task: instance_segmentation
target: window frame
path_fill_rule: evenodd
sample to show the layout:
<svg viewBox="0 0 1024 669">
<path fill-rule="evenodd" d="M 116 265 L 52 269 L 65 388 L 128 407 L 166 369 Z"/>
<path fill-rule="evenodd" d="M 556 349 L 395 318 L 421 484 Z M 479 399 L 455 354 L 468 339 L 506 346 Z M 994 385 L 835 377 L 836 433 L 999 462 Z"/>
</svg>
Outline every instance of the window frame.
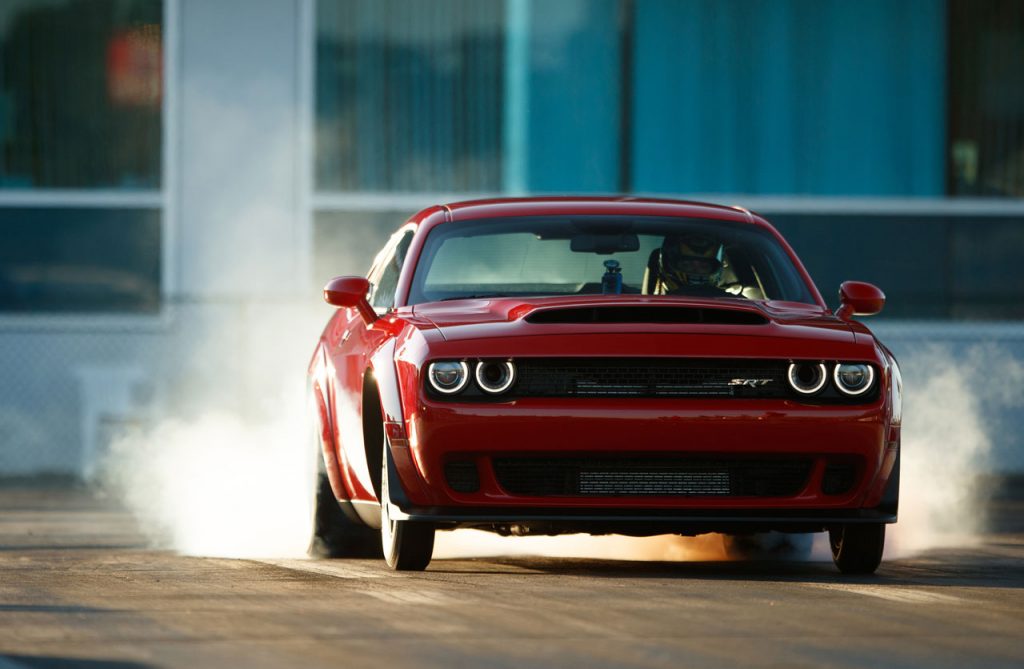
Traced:
<svg viewBox="0 0 1024 669">
<path fill-rule="evenodd" d="M 156 189 L 124 190 L 105 188 L 14 188 L 0 189 L 0 207 L 62 209 L 85 208 L 110 209 L 150 209 L 160 211 L 160 304 L 155 312 L 142 313 L 118 312 L 59 312 L 33 313 L 0 311 L 0 331 L 38 330 L 49 331 L 69 331 L 140 330 L 163 331 L 171 327 L 173 306 L 171 298 L 178 286 L 177 265 L 177 174 L 179 166 L 178 73 L 180 0 L 162 0 L 162 70 L 160 186 Z"/>
<path fill-rule="evenodd" d="M 397 301 L 397 296 L 402 270 L 408 258 L 407 252 L 415 233 L 416 225 L 408 224 L 403 226 L 392 235 L 386 244 L 378 254 L 367 276 L 370 286 L 368 300 L 378 315 L 383 315 L 394 309 Z M 394 272 L 394 289 L 389 293 L 390 300 L 383 304 L 378 304 L 376 300 L 383 284 L 381 280 L 384 274 L 393 268 Z M 405 243 L 405 254 L 399 263 L 395 264 L 398 250 Z"/>
</svg>

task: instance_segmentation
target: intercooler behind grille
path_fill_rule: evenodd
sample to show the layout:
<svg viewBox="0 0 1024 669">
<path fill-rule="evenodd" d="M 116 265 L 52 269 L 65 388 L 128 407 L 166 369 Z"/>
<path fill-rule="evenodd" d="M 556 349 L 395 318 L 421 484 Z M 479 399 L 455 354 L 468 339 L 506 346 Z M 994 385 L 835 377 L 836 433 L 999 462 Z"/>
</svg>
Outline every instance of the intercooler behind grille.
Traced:
<svg viewBox="0 0 1024 669">
<path fill-rule="evenodd" d="M 677 359 L 583 359 L 570 362 L 563 360 L 524 359 L 518 362 L 518 379 L 513 394 L 524 397 L 650 397 L 771 398 L 788 396 L 785 374 L 785 363 L 777 361 Z"/>
<path fill-rule="evenodd" d="M 730 480 L 728 472 L 720 471 L 579 471 L 578 494 L 594 496 L 646 495 L 728 495 L 730 491 Z"/>
<path fill-rule="evenodd" d="M 640 457 L 636 458 L 494 458 L 493 465 L 497 480 L 503 489 L 513 495 L 536 496 L 712 496 L 790 497 L 799 493 L 806 484 L 812 467 L 812 460 L 804 458 L 764 459 L 709 459 Z"/>
</svg>

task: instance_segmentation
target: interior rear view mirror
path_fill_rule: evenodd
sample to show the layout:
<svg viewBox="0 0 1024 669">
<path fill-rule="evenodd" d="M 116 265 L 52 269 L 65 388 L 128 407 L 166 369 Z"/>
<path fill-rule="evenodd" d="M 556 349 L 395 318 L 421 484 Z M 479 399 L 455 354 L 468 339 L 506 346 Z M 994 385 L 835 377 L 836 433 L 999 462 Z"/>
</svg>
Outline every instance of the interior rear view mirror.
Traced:
<svg viewBox="0 0 1024 669">
<path fill-rule="evenodd" d="M 639 237 L 634 233 L 623 234 L 619 233 L 610 234 L 596 233 L 585 233 L 576 235 L 571 238 L 570 246 L 571 252 L 585 253 L 608 254 L 623 252 L 634 252 L 640 249 Z"/>
</svg>

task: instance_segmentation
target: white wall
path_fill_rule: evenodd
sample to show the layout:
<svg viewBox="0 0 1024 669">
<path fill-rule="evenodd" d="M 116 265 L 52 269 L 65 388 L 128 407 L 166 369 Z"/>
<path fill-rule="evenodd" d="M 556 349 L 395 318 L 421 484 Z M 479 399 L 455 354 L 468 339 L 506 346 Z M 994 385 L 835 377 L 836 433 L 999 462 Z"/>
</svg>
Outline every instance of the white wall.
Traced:
<svg viewBox="0 0 1024 669">
<path fill-rule="evenodd" d="M 297 0 L 182 0 L 180 10 L 178 198 L 177 223 L 179 233 L 178 288 L 181 294 L 190 298 L 251 296 L 254 291 L 279 295 L 296 292 L 303 286 L 307 269 L 304 265 L 307 219 L 301 210 L 304 188 L 299 152 L 302 145 L 302 114 L 300 58 L 301 1 Z"/>
</svg>

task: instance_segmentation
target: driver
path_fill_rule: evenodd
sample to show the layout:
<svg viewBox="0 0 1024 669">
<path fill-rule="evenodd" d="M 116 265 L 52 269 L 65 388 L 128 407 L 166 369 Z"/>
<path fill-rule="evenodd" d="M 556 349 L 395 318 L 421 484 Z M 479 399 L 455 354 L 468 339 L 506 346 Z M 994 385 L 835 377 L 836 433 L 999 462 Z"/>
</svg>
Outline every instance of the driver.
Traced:
<svg viewBox="0 0 1024 669">
<path fill-rule="evenodd" d="M 703 234 L 694 233 L 681 235 L 667 235 L 664 240 L 658 262 L 658 273 L 661 293 L 668 295 L 686 295 L 706 297 L 718 297 L 730 295 L 721 288 L 723 271 L 724 246 L 714 238 Z"/>
</svg>

